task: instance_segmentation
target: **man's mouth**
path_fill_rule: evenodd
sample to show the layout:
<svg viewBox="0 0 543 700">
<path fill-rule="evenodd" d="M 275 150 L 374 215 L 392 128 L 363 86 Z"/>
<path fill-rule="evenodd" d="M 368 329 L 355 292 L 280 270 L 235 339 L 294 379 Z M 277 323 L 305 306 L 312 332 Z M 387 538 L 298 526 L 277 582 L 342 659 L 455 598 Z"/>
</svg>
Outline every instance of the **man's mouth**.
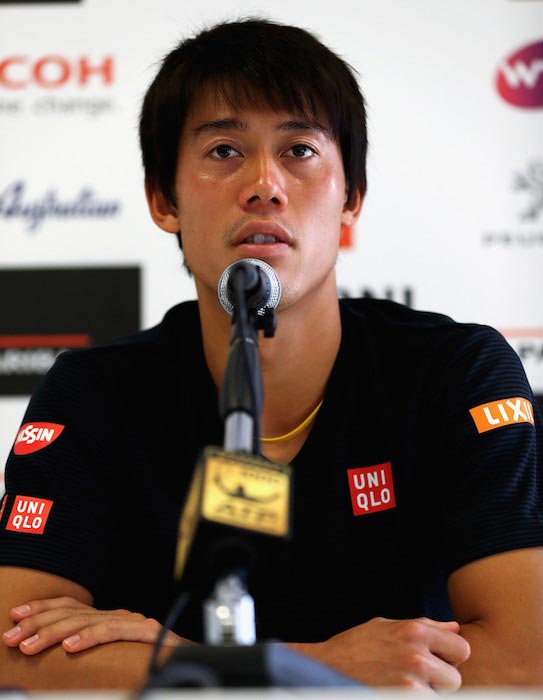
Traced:
<svg viewBox="0 0 543 700">
<path fill-rule="evenodd" d="M 259 233 L 252 235 L 243 240 L 243 243 L 248 244 L 269 244 L 281 242 L 280 239 L 273 235 L 269 234 Z"/>
<path fill-rule="evenodd" d="M 292 239 L 290 233 L 281 225 L 274 221 L 260 220 L 252 220 L 239 228 L 231 239 L 232 246 L 253 245 L 265 245 L 274 246 L 274 250 L 277 250 L 292 246 Z"/>
</svg>

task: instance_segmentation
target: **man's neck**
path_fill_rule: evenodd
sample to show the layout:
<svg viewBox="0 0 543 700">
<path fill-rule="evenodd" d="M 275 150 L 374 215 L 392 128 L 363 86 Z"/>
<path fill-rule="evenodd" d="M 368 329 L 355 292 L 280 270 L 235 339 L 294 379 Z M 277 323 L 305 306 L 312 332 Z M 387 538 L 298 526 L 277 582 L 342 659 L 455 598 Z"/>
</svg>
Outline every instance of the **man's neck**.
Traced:
<svg viewBox="0 0 543 700">
<path fill-rule="evenodd" d="M 259 333 L 259 353 L 261 362 L 264 394 L 264 404 L 261 420 L 261 431 L 264 436 L 282 435 L 297 426 L 321 400 L 338 351 L 341 338 L 341 325 L 335 277 L 331 276 L 322 286 L 311 295 L 278 311 L 277 331 L 273 338 L 265 338 Z M 206 299 L 206 294 L 199 294 L 199 299 L 205 359 L 218 390 L 221 385 L 229 350 L 231 322 L 214 298 Z"/>
</svg>

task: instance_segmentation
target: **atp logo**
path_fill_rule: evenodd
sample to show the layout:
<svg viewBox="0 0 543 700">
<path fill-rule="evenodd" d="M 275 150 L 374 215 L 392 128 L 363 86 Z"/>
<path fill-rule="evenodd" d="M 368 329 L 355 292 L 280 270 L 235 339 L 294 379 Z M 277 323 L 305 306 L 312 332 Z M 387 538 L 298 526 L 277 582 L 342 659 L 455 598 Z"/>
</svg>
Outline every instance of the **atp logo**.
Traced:
<svg viewBox="0 0 543 700">
<path fill-rule="evenodd" d="M 543 108 L 543 40 L 522 47 L 502 60 L 498 66 L 495 83 L 497 91 L 504 101 L 516 107 L 527 109 Z"/>
</svg>

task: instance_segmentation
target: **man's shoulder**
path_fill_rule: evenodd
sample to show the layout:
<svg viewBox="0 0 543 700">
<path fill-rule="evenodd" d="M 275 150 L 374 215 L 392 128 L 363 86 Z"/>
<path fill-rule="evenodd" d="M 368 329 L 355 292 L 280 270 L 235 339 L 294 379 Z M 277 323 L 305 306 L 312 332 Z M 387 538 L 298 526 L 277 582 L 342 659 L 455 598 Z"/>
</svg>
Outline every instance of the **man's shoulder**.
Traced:
<svg viewBox="0 0 543 700">
<path fill-rule="evenodd" d="M 459 325 L 452 318 L 444 314 L 431 311 L 418 310 L 403 304 L 386 299 L 380 299 L 365 297 L 363 298 L 345 298 L 340 300 L 340 306 L 344 317 L 375 327 L 407 328 L 412 329 L 416 328 L 425 329 L 440 327 L 449 327 L 453 325 Z"/>
<path fill-rule="evenodd" d="M 122 337 L 85 348 L 68 351 L 59 356 L 49 373 L 47 379 L 63 384 L 71 382 L 110 383 L 114 385 L 130 385 L 142 387 L 147 384 L 159 381 L 161 376 L 168 376 L 184 367 L 198 363 L 203 355 L 198 309 L 195 301 L 180 303 L 170 309 L 159 323 L 153 327 Z"/>
<path fill-rule="evenodd" d="M 60 364 L 71 363 L 85 363 L 101 365 L 115 362 L 146 361 L 150 356 L 157 357 L 172 354 L 180 355 L 192 350 L 201 338 L 197 303 L 193 301 L 180 303 L 168 310 L 161 321 L 155 326 L 135 332 L 135 333 L 95 344 L 87 348 L 72 350 L 62 354 L 59 358 Z"/>
<path fill-rule="evenodd" d="M 479 335 L 486 336 L 501 336 L 493 327 L 472 322 L 459 322 L 445 314 L 432 311 L 420 310 L 386 299 L 362 298 L 349 298 L 340 300 L 340 304 L 343 324 L 346 329 L 355 332 L 355 328 L 363 329 L 369 334 L 393 334 L 397 340 L 410 337 L 427 339 L 433 336 L 436 340 L 443 337 L 451 338 L 456 337 L 460 340 Z"/>
<path fill-rule="evenodd" d="M 368 298 L 341 300 L 341 309 L 343 333 L 346 344 L 356 348 L 364 347 L 378 364 L 393 365 L 403 372 L 407 365 L 411 368 L 416 365 L 427 369 L 430 362 L 443 368 L 458 364 L 466 367 L 474 363 L 502 360 L 518 365 L 516 355 L 501 333 L 491 326 L 469 322 L 459 322 L 444 314 L 428 311 L 416 310 L 393 301 Z"/>
</svg>

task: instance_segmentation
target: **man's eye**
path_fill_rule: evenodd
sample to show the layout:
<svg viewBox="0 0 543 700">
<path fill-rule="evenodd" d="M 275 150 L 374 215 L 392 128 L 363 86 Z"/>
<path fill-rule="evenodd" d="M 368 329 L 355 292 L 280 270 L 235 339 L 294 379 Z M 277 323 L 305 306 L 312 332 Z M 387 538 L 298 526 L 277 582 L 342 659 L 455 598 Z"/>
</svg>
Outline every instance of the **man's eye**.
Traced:
<svg viewBox="0 0 543 700">
<path fill-rule="evenodd" d="M 312 156 L 316 154 L 315 150 L 309 146 L 305 144 L 296 144 L 285 152 L 285 155 L 290 155 L 296 158 L 307 158 Z"/>
<path fill-rule="evenodd" d="M 221 144 L 213 148 L 210 152 L 211 157 L 218 159 L 227 159 L 239 155 L 239 152 L 237 151 L 231 146 L 225 144 Z"/>
</svg>

